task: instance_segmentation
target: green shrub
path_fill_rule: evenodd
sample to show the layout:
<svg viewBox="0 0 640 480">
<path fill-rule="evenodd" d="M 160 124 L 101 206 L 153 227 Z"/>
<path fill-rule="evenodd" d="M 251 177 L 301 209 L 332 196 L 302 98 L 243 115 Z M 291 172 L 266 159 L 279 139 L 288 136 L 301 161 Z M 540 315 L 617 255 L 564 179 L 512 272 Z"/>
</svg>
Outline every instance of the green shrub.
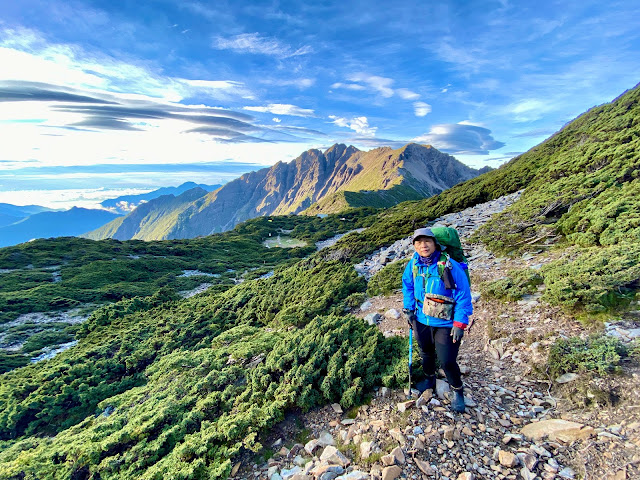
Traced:
<svg viewBox="0 0 640 480">
<path fill-rule="evenodd" d="M 574 247 L 561 258 L 542 267 L 541 271 L 546 287 L 543 299 L 552 304 L 559 305 L 570 311 L 594 314 L 617 310 L 629 306 L 640 286 L 640 243 L 626 243 L 608 246 L 583 248 Z"/>
<path fill-rule="evenodd" d="M 48 346 L 57 345 L 70 342 L 74 339 L 74 336 L 64 331 L 47 331 L 36 333 L 28 338 L 25 342 L 21 350 L 26 353 L 30 353 L 38 351 Z"/>
<path fill-rule="evenodd" d="M 366 299 L 366 295 L 361 292 L 357 292 L 348 296 L 344 301 L 345 306 L 347 309 L 351 309 L 360 307 L 364 303 Z"/>
<path fill-rule="evenodd" d="M 29 364 L 29 360 L 26 356 L 19 354 L 13 354 L 2 352 L 0 352 L 0 374 Z"/>
<path fill-rule="evenodd" d="M 531 295 L 537 291 L 537 287 L 543 283 L 543 279 L 539 272 L 528 268 L 526 269 L 517 269 L 508 271 L 505 277 L 489 282 L 482 283 L 479 287 L 482 295 L 489 297 L 510 301 L 516 301 L 520 299 L 525 295 Z"/>
<path fill-rule="evenodd" d="M 593 336 L 585 339 L 577 337 L 557 340 L 550 349 L 548 361 L 549 373 L 554 377 L 570 372 L 594 372 L 600 375 L 605 375 L 617 370 L 621 358 L 627 355 L 627 350 L 619 340 L 613 337 L 605 336 Z"/>
<path fill-rule="evenodd" d="M 407 264 L 407 260 L 399 260 L 391 263 L 385 266 L 370 279 L 367 290 L 367 295 L 371 296 L 384 295 L 389 295 L 395 291 L 402 288 L 402 284 L 401 281 L 403 272 Z"/>
</svg>

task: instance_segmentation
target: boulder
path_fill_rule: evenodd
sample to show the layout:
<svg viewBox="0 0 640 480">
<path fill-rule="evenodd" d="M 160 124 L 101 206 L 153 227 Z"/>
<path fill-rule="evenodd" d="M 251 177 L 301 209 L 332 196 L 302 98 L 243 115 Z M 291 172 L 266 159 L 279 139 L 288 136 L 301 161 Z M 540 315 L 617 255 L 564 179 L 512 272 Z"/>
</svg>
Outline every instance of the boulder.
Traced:
<svg viewBox="0 0 640 480">
<path fill-rule="evenodd" d="M 325 461 L 328 463 L 338 465 L 345 467 L 350 464 L 350 460 L 335 447 L 333 446 L 327 446 L 324 450 L 320 458 L 321 461 Z"/>
<path fill-rule="evenodd" d="M 558 440 L 569 443 L 581 439 L 586 439 L 595 433 L 594 428 L 578 423 L 560 419 L 552 419 L 531 423 L 522 428 L 521 432 L 528 438 L 535 441 L 540 440 L 546 437 L 553 441 Z"/>
<path fill-rule="evenodd" d="M 513 453 L 505 450 L 500 450 L 498 454 L 498 459 L 501 465 L 509 468 L 513 468 L 519 464 L 519 460 L 517 456 Z"/>
<path fill-rule="evenodd" d="M 399 467 L 394 465 L 395 466 L 390 466 L 383 468 L 382 473 L 382 480 L 394 480 L 400 476 L 403 470 Z"/>
<path fill-rule="evenodd" d="M 370 325 L 377 325 L 381 319 L 383 317 L 378 313 L 368 313 L 364 318 L 365 321 Z"/>
<path fill-rule="evenodd" d="M 435 471 L 428 462 L 421 460 L 417 458 L 413 459 L 416 465 L 423 474 L 430 476 L 434 476 L 436 472 Z"/>
</svg>

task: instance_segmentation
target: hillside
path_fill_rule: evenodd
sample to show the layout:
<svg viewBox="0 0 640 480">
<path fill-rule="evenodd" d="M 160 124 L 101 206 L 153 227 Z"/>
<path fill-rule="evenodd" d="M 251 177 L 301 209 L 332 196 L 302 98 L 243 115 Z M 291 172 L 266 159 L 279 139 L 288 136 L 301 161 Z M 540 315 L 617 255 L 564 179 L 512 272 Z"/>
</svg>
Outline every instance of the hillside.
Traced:
<svg viewBox="0 0 640 480">
<path fill-rule="evenodd" d="M 352 207 L 388 207 L 407 200 L 423 198 L 439 193 L 457 183 L 475 177 L 478 172 L 429 146 L 411 144 L 400 149 L 380 148 L 365 153 L 351 146 L 335 145 L 325 151 L 309 150 L 290 163 L 279 162 L 272 167 L 246 174 L 215 191 L 174 209 L 166 208 L 152 219 L 140 212 L 132 212 L 127 219 L 90 234 L 89 238 L 151 239 L 190 238 L 228 230 L 244 220 L 261 216 L 299 213 L 308 208 L 308 214 L 337 212 Z M 126 229 L 122 227 L 125 223 L 131 226 Z"/>
<path fill-rule="evenodd" d="M 65 211 L 49 211 L 33 214 L 15 223 L 0 228 L 0 247 L 18 244 L 37 238 L 42 238 L 79 235 L 90 229 L 96 228 L 116 219 L 119 215 L 103 210 L 79 208 L 75 207 Z"/>
<path fill-rule="evenodd" d="M 156 240 L 167 239 L 172 227 L 182 212 L 189 208 L 194 201 L 206 195 L 208 191 L 199 187 L 195 187 L 184 192 L 177 196 L 171 194 L 158 197 L 140 205 L 132 212 L 124 217 L 118 218 L 96 230 L 83 233 L 83 237 L 96 240 L 108 238 L 113 238 L 119 240 L 139 239 L 150 240 Z"/>
<path fill-rule="evenodd" d="M 222 273 L 230 262 L 246 261 L 246 281 L 181 299 L 164 288 L 154 296 L 126 299 L 97 309 L 77 331 L 78 344 L 51 359 L 3 373 L 0 388 L 0 478 L 136 479 L 141 478 L 254 478 L 264 464 L 286 477 L 285 470 L 313 459 L 303 448 L 329 427 L 337 448 L 321 451 L 328 463 L 316 475 L 357 464 L 344 478 L 364 478 L 375 471 L 389 478 L 437 474 L 440 478 L 587 478 L 638 477 L 637 346 L 603 334 L 605 320 L 620 330 L 637 328 L 640 268 L 638 185 L 640 174 L 640 88 L 636 87 L 608 104 L 589 110 L 542 144 L 499 168 L 424 200 L 402 203 L 382 211 L 356 210 L 322 219 L 302 216 L 264 217 L 239 225 L 231 232 L 200 239 L 154 243 L 103 241 L 92 255 L 103 259 L 76 279 L 78 288 L 90 288 L 108 272 L 121 278 L 119 288 L 129 295 L 138 271 L 148 272 L 147 292 L 163 282 L 155 267 L 139 268 L 137 257 L 108 268 L 115 251 L 124 258 L 135 248 L 145 248 L 152 257 L 174 262 L 171 274 L 189 264 L 177 261 L 186 252 L 191 266 L 199 246 L 240 238 L 249 243 L 235 250 L 232 241 L 216 249 L 216 272 Z M 459 226 L 467 225 L 467 209 L 521 190 L 520 198 L 490 220 L 471 237 L 476 264 L 473 282 L 481 297 L 476 303 L 476 331 L 469 334 L 467 388 L 476 404 L 464 416 L 449 413 L 446 397 L 425 405 L 426 411 L 400 401 L 407 379 L 408 339 L 401 334 L 387 334 L 352 313 L 369 297 L 383 295 L 370 303 L 391 301 L 399 283 L 400 261 L 387 264 L 367 282 L 353 266 L 389 253 L 417 227 L 460 211 Z M 33 282 L 28 264 L 42 269 L 60 264 L 73 249 L 60 238 L 0 250 L 0 269 L 15 268 L 14 283 Z M 272 261 L 273 275 L 252 277 L 249 269 L 262 267 L 261 255 L 284 249 L 260 249 L 261 241 L 285 231 L 297 239 L 367 228 L 344 235 L 333 247 L 292 251 L 291 259 Z M 564 424 L 560 417 L 577 421 L 572 434 L 534 437 L 530 430 L 545 419 Z M 20 287 L 4 295 L 9 307 L 32 297 Z M 337 403 L 345 415 L 322 418 Z M 557 379 L 571 373 L 579 376 L 563 384 Z M 82 270 L 79 266 L 66 272 L 72 277 Z M 41 296 L 55 303 L 52 291 Z M 225 248 L 235 256 L 224 261 Z M 416 354 L 412 372 L 419 371 Z"/>
</svg>

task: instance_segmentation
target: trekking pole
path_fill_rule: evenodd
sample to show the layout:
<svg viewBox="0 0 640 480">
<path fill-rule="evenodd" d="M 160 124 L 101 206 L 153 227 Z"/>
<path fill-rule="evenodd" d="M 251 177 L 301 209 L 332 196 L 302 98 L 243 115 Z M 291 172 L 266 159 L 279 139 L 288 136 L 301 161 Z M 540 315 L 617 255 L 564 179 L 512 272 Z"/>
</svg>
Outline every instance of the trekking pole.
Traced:
<svg viewBox="0 0 640 480">
<path fill-rule="evenodd" d="M 411 399 L 411 382 L 412 362 L 412 358 L 413 336 L 413 330 L 410 326 L 409 339 L 409 358 L 408 362 L 409 382 L 409 388 L 408 399 Z"/>
</svg>

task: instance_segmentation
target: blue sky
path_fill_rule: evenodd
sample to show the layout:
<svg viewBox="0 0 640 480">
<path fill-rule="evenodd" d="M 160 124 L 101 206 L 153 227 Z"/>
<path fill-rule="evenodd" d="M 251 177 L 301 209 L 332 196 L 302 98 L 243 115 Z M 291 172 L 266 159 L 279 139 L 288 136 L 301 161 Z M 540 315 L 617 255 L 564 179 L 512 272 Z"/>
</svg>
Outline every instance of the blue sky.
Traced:
<svg viewBox="0 0 640 480">
<path fill-rule="evenodd" d="M 536 145 L 590 107 L 607 102 L 640 82 L 640 23 L 636 1 L 396 1 L 266 2 L 166 0 L 150 1 L 0 0 L 0 203 L 90 206 L 105 198 L 190 181 L 213 184 L 225 182 L 245 172 L 292 159 L 305 150 L 344 142 L 365 150 L 381 146 L 399 147 L 409 142 L 431 144 L 473 167 L 497 166 Z"/>
</svg>

